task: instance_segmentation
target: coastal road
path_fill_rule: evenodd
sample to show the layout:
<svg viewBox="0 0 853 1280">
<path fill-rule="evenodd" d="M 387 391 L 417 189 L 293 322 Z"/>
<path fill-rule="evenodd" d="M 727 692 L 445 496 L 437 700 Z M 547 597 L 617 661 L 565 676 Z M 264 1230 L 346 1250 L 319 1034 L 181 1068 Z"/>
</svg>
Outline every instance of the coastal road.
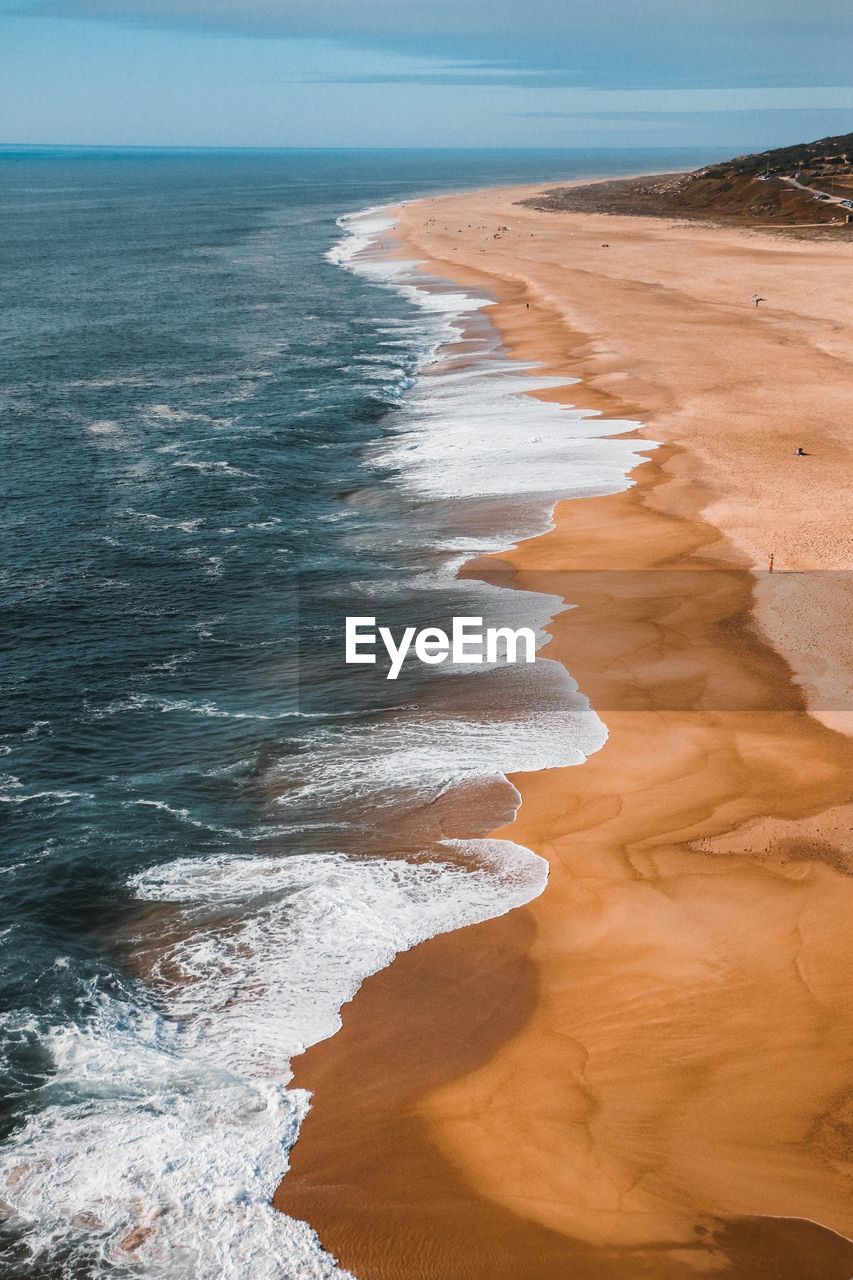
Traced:
<svg viewBox="0 0 853 1280">
<path fill-rule="evenodd" d="M 792 176 L 779 175 L 782 181 L 793 187 L 809 194 L 814 198 L 820 196 L 825 197 L 819 202 L 836 204 L 844 206 L 845 199 L 853 199 L 853 192 L 850 197 L 841 197 L 832 195 L 827 192 L 823 192 L 811 186 L 802 183 Z"/>
</svg>

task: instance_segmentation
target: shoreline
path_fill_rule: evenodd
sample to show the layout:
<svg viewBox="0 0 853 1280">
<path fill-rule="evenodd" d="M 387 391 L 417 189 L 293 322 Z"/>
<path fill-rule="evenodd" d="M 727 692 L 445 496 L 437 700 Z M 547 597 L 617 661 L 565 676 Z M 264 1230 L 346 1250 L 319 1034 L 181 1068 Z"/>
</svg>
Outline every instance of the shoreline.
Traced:
<svg viewBox="0 0 853 1280">
<path fill-rule="evenodd" d="M 756 532 L 720 481 L 707 440 L 690 447 L 674 388 L 654 379 L 654 358 L 625 359 L 643 341 L 629 332 L 620 349 L 602 352 L 603 341 L 623 336 L 613 303 L 623 294 L 622 326 L 684 306 L 683 240 L 710 240 L 718 297 L 688 300 L 725 327 L 733 310 L 719 242 L 743 265 L 745 233 L 626 226 L 632 219 L 609 217 L 608 236 L 626 239 L 632 273 L 613 282 L 610 254 L 557 280 L 570 232 L 590 255 L 602 224 L 595 216 L 512 212 L 515 253 L 476 234 L 414 226 L 420 212 L 505 219 L 514 191 L 422 200 L 400 216 L 405 241 L 439 276 L 487 286 L 500 299 L 490 312 L 511 354 L 543 361 L 543 373 L 582 376 L 582 384 L 534 394 L 615 416 L 642 417 L 645 431 L 664 442 L 625 493 L 559 503 L 553 529 L 496 558 L 514 569 L 521 590 L 563 576 L 564 598 L 579 606 L 555 619 L 548 656 L 562 659 L 609 729 L 608 743 L 581 767 L 511 777 L 523 800 L 513 825 L 499 832 L 548 858 L 553 871 L 544 895 L 507 916 L 430 940 L 367 981 L 344 1014 L 344 1030 L 297 1061 L 297 1083 L 316 1096 L 275 1203 L 316 1228 L 323 1244 L 359 1277 L 518 1275 L 552 1277 L 569 1264 L 577 1277 L 673 1278 L 727 1266 L 750 1280 L 798 1257 L 797 1275 L 847 1280 L 853 1260 L 845 1107 L 853 1063 L 844 1043 L 853 1008 L 842 981 L 853 885 L 843 872 L 851 742 L 807 712 L 823 692 L 813 636 L 789 635 L 785 658 L 778 655 L 781 622 L 755 582 Z M 654 281 L 649 239 L 682 241 L 668 249 L 680 289 Z M 847 354 L 850 338 L 812 308 L 804 322 L 826 355 L 826 333 Z M 524 255 L 518 221 L 531 224 L 537 259 Z M 808 268 L 837 250 L 799 246 Z M 678 319 L 682 359 L 700 340 Z M 809 555 L 846 568 L 846 548 L 824 552 Z M 369 1078 L 363 1100 L 346 1088 L 355 1075 Z M 844 724 L 847 706 L 840 701 L 822 719 Z M 612 325 L 594 324 L 595 292 Z M 792 315 L 784 313 L 771 336 L 788 336 Z"/>
</svg>

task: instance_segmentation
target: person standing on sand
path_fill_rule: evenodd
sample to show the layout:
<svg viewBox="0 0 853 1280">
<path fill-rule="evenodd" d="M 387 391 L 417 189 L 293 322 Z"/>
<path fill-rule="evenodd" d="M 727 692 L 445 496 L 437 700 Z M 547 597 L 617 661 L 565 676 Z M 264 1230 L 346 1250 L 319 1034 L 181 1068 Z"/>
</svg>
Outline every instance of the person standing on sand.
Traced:
<svg viewBox="0 0 853 1280">
<path fill-rule="evenodd" d="M 761 302 L 766 301 L 764 298 L 756 293 L 753 293 L 752 298 L 756 309 L 758 309 Z"/>
</svg>

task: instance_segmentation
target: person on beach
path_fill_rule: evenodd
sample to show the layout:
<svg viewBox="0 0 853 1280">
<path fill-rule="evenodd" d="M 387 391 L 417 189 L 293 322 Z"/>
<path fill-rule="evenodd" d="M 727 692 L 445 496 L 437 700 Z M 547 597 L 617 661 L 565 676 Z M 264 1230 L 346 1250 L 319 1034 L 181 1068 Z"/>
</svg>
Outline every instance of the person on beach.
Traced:
<svg viewBox="0 0 853 1280">
<path fill-rule="evenodd" d="M 808 456 L 807 452 L 805 451 L 803 447 L 798 447 L 796 451 L 796 456 L 803 457 Z"/>
<path fill-rule="evenodd" d="M 758 309 L 761 302 L 766 300 L 761 296 L 756 293 L 754 293 L 752 297 L 756 309 Z"/>
</svg>

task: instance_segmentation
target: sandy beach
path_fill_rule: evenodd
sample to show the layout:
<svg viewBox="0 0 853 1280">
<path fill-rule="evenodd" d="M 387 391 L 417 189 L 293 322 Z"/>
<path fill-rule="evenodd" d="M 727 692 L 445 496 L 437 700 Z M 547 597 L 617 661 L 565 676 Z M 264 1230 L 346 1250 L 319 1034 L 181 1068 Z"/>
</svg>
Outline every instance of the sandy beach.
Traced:
<svg viewBox="0 0 853 1280">
<path fill-rule="evenodd" d="M 552 531 L 468 572 L 511 571 L 513 588 L 561 594 L 576 607 L 555 619 L 548 654 L 563 661 L 610 730 L 607 745 L 580 767 L 512 777 L 523 803 L 507 835 L 548 859 L 551 879 L 541 898 L 503 918 L 430 940 L 367 981 L 343 1014 L 343 1030 L 296 1061 L 297 1083 L 315 1095 L 276 1203 L 316 1228 L 324 1246 L 361 1280 L 466 1280 L 481 1277 L 592 1280 L 673 1280 L 712 1272 L 747 1280 L 848 1280 L 853 1273 L 853 912 L 850 702 L 853 545 L 849 493 L 853 400 L 852 245 L 660 219 L 538 211 L 518 204 L 542 188 L 514 188 L 418 201 L 400 209 L 402 248 L 435 275 L 488 290 L 497 300 L 490 313 L 510 352 L 568 383 L 539 395 L 615 418 L 637 418 L 654 448 L 625 493 L 560 503 Z"/>
</svg>

